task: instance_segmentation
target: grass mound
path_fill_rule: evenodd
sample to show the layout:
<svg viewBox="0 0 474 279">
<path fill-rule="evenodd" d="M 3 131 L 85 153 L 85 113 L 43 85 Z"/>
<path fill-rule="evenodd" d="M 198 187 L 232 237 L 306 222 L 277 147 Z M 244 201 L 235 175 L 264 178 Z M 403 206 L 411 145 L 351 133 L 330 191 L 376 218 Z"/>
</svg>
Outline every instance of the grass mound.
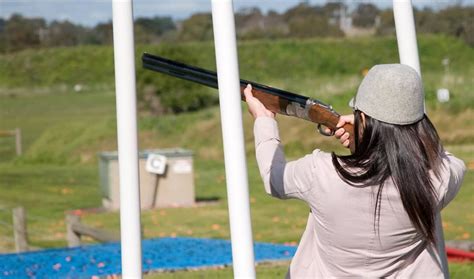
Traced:
<svg viewBox="0 0 474 279">
<path fill-rule="evenodd" d="M 377 38 L 289 40 L 252 41 L 240 43 L 238 48 L 242 77 L 264 81 L 286 79 L 290 76 L 298 76 L 303 79 L 312 78 L 316 76 L 353 75 L 375 64 L 386 63 L 398 63 L 398 53 L 395 37 Z M 91 86 L 104 84 L 113 85 L 113 50 L 111 46 L 80 46 L 76 47 L 28 50 L 12 54 L 0 55 L 0 83 L 4 88 L 27 87 L 47 87 L 62 84 L 69 86 L 80 84 Z M 443 36 L 419 36 L 419 47 L 422 69 L 427 72 L 443 72 L 442 59 L 450 58 L 450 70 L 454 73 L 460 73 L 473 66 L 465 64 L 474 59 L 474 49 L 457 39 Z M 208 68 L 215 69 L 214 51 L 212 42 L 201 43 L 164 44 L 156 45 L 140 45 L 136 47 L 137 76 L 147 76 L 141 68 L 140 56 L 144 51 Z"/>
</svg>

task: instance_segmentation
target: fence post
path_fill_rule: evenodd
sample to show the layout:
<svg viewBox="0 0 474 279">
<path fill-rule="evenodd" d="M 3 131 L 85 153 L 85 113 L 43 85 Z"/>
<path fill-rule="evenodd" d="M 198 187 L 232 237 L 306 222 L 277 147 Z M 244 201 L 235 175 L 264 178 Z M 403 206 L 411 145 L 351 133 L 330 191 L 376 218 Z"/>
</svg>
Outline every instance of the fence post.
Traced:
<svg viewBox="0 0 474 279">
<path fill-rule="evenodd" d="M 80 234 L 76 233 L 74 230 L 74 225 L 80 223 L 80 217 L 76 215 L 72 214 L 66 214 L 66 223 L 67 233 L 66 238 L 67 236 L 68 247 L 77 247 L 81 245 L 81 243 Z"/>
<path fill-rule="evenodd" d="M 13 225 L 15 245 L 16 252 L 21 252 L 28 251 L 27 233 L 26 224 L 26 216 L 25 209 L 22 207 L 17 207 L 13 209 Z"/>
<path fill-rule="evenodd" d="M 22 149 L 21 130 L 20 128 L 16 128 L 15 131 L 16 151 L 16 155 L 18 156 L 22 155 Z"/>
</svg>

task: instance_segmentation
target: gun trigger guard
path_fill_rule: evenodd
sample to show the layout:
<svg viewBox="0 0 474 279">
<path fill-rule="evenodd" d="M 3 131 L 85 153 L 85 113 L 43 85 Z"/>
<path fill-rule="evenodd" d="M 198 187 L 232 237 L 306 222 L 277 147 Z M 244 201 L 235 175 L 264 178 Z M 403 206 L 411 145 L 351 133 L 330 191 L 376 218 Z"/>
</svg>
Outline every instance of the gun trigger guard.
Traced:
<svg viewBox="0 0 474 279">
<path fill-rule="evenodd" d="M 317 126 L 318 131 L 321 135 L 328 136 L 333 136 L 335 132 L 331 130 L 331 132 L 330 133 L 326 133 L 324 129 L 323 130 L 323 125 L 319 124 Z"/>
</svg>

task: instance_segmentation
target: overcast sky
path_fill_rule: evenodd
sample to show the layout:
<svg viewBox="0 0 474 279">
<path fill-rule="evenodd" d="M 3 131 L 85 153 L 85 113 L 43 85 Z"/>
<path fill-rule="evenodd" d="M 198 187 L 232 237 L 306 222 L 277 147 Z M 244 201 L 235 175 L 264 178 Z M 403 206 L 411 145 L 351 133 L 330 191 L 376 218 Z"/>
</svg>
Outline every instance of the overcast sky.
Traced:
<svg viewBox="0 0 474 279">
<path fill-rule="evenodd" d="M 92 26 L 100 22 L 105 22 L 111 19 L 112 11 L 111 4 L 112 0 L 0 0 L 0 18 L 8 18 L 14 13 L 19 13 L 28 17 L 42 17 L 50 21 L 55 20 L 67 20 L 88 26 Z M 142 16 L 149 17 L 157 15 L 164 16 L 171 16 L 175 19 L 183 19 L 196 12 L 207 12 L 211 10 L 211 0 L 134 0 L 134 16 L 138 17 Z M 301 0 L 234 0 L 234 10 L 250 7 L 258 7 L 263 11 L 273 10 L 281 12 L 303 1 Z M 465 5 L 474 5 L 474 0 L 412 0 L 417 7 L 429 6 L 435 9 L 444 7 L 451 4 L 461 3 Z M 355 5 L 362 2 L 371 2 L 382 8 L 390 7 L 392 4 L 392 0 L 373 0 L 369 1 L 353 0 L 345 0 L 347 4 Z M 310 0 L 310 5 L 322 5 L 329 1 L 323 0 Z"/>
</svg>

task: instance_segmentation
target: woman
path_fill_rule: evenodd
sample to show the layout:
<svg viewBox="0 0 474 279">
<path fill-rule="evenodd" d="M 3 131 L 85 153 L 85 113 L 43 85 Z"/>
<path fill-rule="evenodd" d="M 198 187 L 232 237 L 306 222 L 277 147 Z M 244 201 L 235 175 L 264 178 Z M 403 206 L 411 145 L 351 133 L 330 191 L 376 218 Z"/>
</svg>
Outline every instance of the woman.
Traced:
<svg viewBox="0 0 474 279">
<path fill-rule="evenodd" d="M 280 143 L 277 124 L 272 113 L 252 95 L 250 85 L 244 91 L 250 112 L 255 118 L 254 129 L 257 161 L 267 194 L 281 199 L 296 198 L 304 201 L 311 207 L 307 225 L 287 274 L 288 278 L 375 277 L 417 277 L 436 278 L 449 277 L 446 261 L 439 214 L 441 209 L 453 199 L 459 190 L 466 169 L 463 162 L 443 150 L 435 129 L 424 112 L 423 89 L 419 75 L 409 66 L 397 64 L 375 65 L 368 73 L 359 87 L 356 96 L 351 102 L 355 114 L 341 117 L 337 127 L 350 123 L 354 125 L 354 139 L 341 128 L 336 131 L 336 136 L 346 148 L 352 140 L 355 144 L 354 154 L 343 156 L 323 152 L 318 149 L 296 161 L 286 162 Z"/>
</svg>

